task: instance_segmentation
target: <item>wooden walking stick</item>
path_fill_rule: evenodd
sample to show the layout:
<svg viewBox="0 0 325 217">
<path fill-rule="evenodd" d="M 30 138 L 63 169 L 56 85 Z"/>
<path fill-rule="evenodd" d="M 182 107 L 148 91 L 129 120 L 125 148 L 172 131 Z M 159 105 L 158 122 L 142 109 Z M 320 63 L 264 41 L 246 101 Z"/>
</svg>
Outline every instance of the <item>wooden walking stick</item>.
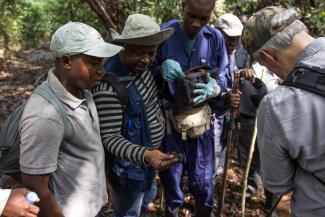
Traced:
<svg viewBox="0 0 325 217">
<path fill-rule="evenodd" d="M 242 193 L 241 210 L 241 216 L 244 217 L 245 217 L 245 212 L 246 194 L 247 186 L 249 171 L 252 159 L 253 154 L 255 149 L 255 145 L 257 136 L 257 120 L 255 117 L 254 129 L 253 134 L 251 140 L 250 148 L 249 153 L 246 164 L 245 173 L 243 179 L 243 189 Z"/>
<path fill-rule="evenodd" d="M 243 179 L 243 189 L 242 193 L 241 210 L 241 216 L 244 217 L 245 217 L 245 211 L 246 197 L 246 193 L 247 189 L 249 172 L 252 159 L 255 148 L 255 146 L 257 135 L 257 118 L 255 118 L 254 125 L 253 135 L 252 136 L 250 146 L 248 158 L 247 158 L 245 171 Z M 264 70 L 263 69 L 262 74 L 260 79 L 263 81 L 265 76 L 266 71 Z"/>
<path fill-rule="evenodd" d="M 218 207 L 218 217 L 222 217 L 226 190 L 227 172 L 228 169 L 229 159 L 230 150 L 233 145 L 235 141 L 235 132 L 234 134 L 235 128 L 235 119 L 237 118 L 238 114 L 238 108 L 232 108 L 230 114 L 231 118 L 230 119 L 229 130 L 227 136 L 227 147 L 225 159 L 224 169 L 222 179 L 222 188 L 219 200 Z M 240 72 L 239 70 L 235 70 L 234 75 L 234 81 L 233 86 L 232 93 L 237 93 L 239 89 L 240 77 Z"/>
</svg>

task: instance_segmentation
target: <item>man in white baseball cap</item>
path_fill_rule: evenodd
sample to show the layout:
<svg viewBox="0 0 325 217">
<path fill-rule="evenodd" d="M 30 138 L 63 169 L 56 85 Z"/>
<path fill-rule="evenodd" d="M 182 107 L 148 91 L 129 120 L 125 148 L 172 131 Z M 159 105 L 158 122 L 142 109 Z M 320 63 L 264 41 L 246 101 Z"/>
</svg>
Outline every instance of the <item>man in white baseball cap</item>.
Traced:
<svg viewBox="0 0 325 217">
<path fill-rule="evenodd" d="M 275 88 L 276 86 L 274 82 L 275 80 L 273 73 L 257 63 L 252 64 L 252 66 L 246 64 L 247 61 L 242 60 L 247 58 L 242 56 L 246 54 L 246 52 L 239 41 L 243 30 L 243 25 L 241 20 L 236 16 L 230 13 L 226 13 L 218 17 L 215 26 L 220 29 L 224 36 L 229 60 L 227 77 L 230 89 L 233 81 L 233 77 L 235 68 L 240 69 L 243 76 L 249 78 L 250 81 L 242 81 L 241 90 L 239 112 L 241 124 L 241 128 L 238 137 L 238 142 L 237 149 L 239 165 L 244 170 L 246 166 L 252 136 L 255 125 L 255 120 L 258 103 L 256 99 L 260 99 L 271 90 L 269 87 Z M 260 163 L 257 145 L 256 143 L 248 178 L 248 188 L 246 193 L 246 197 L 253 197 L 258 193 L 258 189 L 261 183 L 259 175 L 260 171 Z M 272 196 L 269 192 L 265 192 L 266 198 L 266 204 L 265 208 L 269 209 L 272 202 Z M 247 70 L 249 66 L 252 70 Z"/>
<path fill-rule="evenodd" d="M 238 17 L 230 13 L 226 13 L 218 17 L 215 26 L 217 28 L 223 33 L 225 40 L 228 55 L 232 55 L 231 54 L 234 50 L 238 44 L 238 41 L 241 35 L 243 28 L 243 26 L 241 22 Z"/>
<path fill-rule="evenodd" d="M 77 22 L 69 22 L 57 30 L 52 37 L 50 48 L 54 53 L 55 57 L 61 57 L 64 55 L 70 55 L 83 54 L 91 56 L 103 58 L 112 56 L 118 53 L 122 48 L 118 46 L 111 44 L 105 42 L 101 36 L 99 32 L 90 26 L 83 23 Z"/>
<path fill-rule="evenodd" d="M 102 78 L 103 72 L 102 62 L 104 57 L 110 57 L 118 53 L 122 47 L 105 43 L 100 34 L 93 28 L 85 24 L 77 22 L 69 22 L 58 29 L 53 35 L 50 47 L 55 57 L 55 67 L 49 70 L 47 79 L 41 86 L 48 86 L 47 90 L 54 100 L 49 100 L 35 92 L 29 99 L 20 122 L 20 132 L 21 146 L 20 163 L 23 184 L 38 194 L 41 199 L 39 203 L 40 215 L 46 217 L 50 216 L 63 217 L 85 217 L 96 216 L 102 206 L 107 200 L 104 166 L 104 151 L 100 136 L 99 123 L 95 104 L 91 94 L 86 90 L 97 86 Z"/>
<path fill-rule="evenodd" d="M 227 85 L 227 89 L 231 89 L 234 76 L 235 62 L 234 56 L 236 47 L 237 47 L 243 26 L 240 21 L 238 17 L 230 13 L 226 13 L 218 17 L 216 21 L 215 26 L 222 34 L 224 38 L 225 43 L 228 57 L 228 62 L 226 71 Z M 219 144 L 215 144 L 215 171 L 216 171 L 215 175 L 219 175 L 222 172 L 223 168 L 225 153 L 225 149 L 220 148 L 225 146 L 221 140 L 219 140 Z M 229 91 L 228 91 L 225 98 L 226 102 L 233 108 L 238 107 L 240 99 L 240 93 L 233 94 Z M 218 116 L 220 126 L 214 130 L 221 134 L 223 131 L 224 123 L 223 125 L 224 115 Z"/>
</svg>

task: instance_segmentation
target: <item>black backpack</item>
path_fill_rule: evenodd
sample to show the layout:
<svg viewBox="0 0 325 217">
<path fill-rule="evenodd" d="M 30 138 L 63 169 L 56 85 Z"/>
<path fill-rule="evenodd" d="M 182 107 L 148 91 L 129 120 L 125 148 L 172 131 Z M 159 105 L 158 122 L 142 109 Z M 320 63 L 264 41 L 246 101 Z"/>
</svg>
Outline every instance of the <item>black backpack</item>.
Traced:
<svg viewBox="0 0 325 217">
<path fill-rule="evenodd" d="M 16 176 L 19 180 L 19 176 L 17 177 L 17 173 L 20 173 L 20 166 L 19 162 L 20 154 L 20 144 L 19 125 L 26 103 L 24 103 L 16 108 L 10 115 L 6 120 L 0 132 L 0 174 L 12 174 L 15 178 Z M 59 114 L 65 126 L 67 125 L 67 119 L 63 110 L 61 102 L 46 82 L 45 81 L 34 90 L 34 93 L 42 97 L 52 104 Z"/>
<path fill-rule="evenodd" d="M 301 89 L 306 90 L 325 97 L 325 68 L 323 68 L 312 66 L 305 64 L 301 64 L 297 66 L 293 69 L 293 70 L 286 78 L 283 83 L 283 85 L 296 87 Z"/>
<path fill-rule="evenodd" d="M 0 174 L 7 174 L 20 181 L 20 166 L 19 162 L 20 156 L 20 144 L 19 125 L 26 103 L 24 103 L 16 108 L 10 115 L 6 120 L 0 132 Z M 67 119 L 63 109 L 60 101 L 46 82 L 44 82 L 34 90 L 34 94 L 38 94 L 52 104 L 59 114 L 63 122 L 65 127 L 67 126 Z M 117 75 L 113 73 L 106 73 L 103 80 L 107 81 L 115 90 L 120 100 L 122 105 L 127 105 L 128 99 L 127 91 L 124 85 L 119 79 Z"/>
<path fill-rule="evenodd" d="M 173 110 L 173 114 L 176 115 L 181 113 L 192 109 L 197 106 L 193 105 L 193 100 L 196 96 L 193 92 L 195 89 L 195 85 L 198 83 L 207 83 L 207 81 L 206 76 L 209 72 L 212 77 L 216 77 L 218 73 L 218 69 L 217 68 L 213 69 L 209 69 L 208 67 L 201 65 L 203 66 L 199 66 L 191 68 L 184 73 L 185 77 L 178 78 L 175 82 L 175 90 Z"/>
</svg>

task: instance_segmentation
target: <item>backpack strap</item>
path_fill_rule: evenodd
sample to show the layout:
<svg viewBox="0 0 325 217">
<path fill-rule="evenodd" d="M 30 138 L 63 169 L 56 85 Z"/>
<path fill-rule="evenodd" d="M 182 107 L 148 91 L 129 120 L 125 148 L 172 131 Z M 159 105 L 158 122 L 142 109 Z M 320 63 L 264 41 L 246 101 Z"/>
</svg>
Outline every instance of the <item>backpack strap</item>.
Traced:
<svg viewBox="0 0 325 217">
<path fill-rule="evenodd" d="M 295 68 L 294 69 L 287 77 L 283 83 L 284 85 L 296 87 L 305 90 L 309 91 L 322 96 L 325 97 L 325 69 L 314 68 L 302 65 Z"/>
<path fill-rule="evenodd" d="M 111 85 L 116 93 L 122 105 L 127 106 L 128 104 L 128 93 L 127 88 L 124 83 L 124 82 L 130 80 L 127 78 L 121 77 L 121 78 L 116 74 L 112 72 L 106 72 L 103 81 L 105 81 Z M 133 81 L 133 78 L 132 79 Z"/>
<path fill-rule="evenodd" d="M 48 83 L 44 82 L 42 84 L 37 87 L 33 92 L 42 97 L 52 104 L 56 110 L 59 114 L 63 122 L 65 129 L 67 126 L 67 118 L 63 108 L 62 103 L 58 98 L 50 87 Z"/>
<path fill-rule="evenodd" d="M 283 85 L 291 86 L 305 90 L 319 95 L 325 97 L 325 69 L 310 66 L 302 64 L 296 67 L 295 67 L 293 71 L 287 76 L 283 83 Z M 300 167 L 299 168 L 305 172 L 310 174 L 323 185 L 325 186 L 325 182 L 322 180 L 317 176 L 315 174 L 308 171 L 299 166 L 298 162 L 295 159 L 296 165 Z"/>
</svg>

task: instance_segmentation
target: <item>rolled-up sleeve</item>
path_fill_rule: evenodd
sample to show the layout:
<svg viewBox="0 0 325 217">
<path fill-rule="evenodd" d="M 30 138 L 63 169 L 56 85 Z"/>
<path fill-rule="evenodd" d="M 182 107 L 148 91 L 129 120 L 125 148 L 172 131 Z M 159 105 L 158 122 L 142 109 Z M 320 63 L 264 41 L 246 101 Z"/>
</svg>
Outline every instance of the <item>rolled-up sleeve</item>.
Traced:
<svg viewBox="0 0 325 217">
<path fill-rule="evenodd" d="M 296 169 L 294 163 L 294 161 L 290 158 L 288 153 L 285 149 L 284 143 L 280 136 L 278 136 L 282 134 L 277 132 L 278 129 L 281 129 L 279 120 L 272 111 L 272 106 L 269 102 L 266 96 L 261 103 L 260 107 L 257 114 L 258 142 L 259 151 L 260 155 L 261 167 L 261 174 L 264 187 L 269 191 L 276 194 L 283 194 L 288 192 L 293 189 L 294 183 L 294 178 Z"/>
</svg>

